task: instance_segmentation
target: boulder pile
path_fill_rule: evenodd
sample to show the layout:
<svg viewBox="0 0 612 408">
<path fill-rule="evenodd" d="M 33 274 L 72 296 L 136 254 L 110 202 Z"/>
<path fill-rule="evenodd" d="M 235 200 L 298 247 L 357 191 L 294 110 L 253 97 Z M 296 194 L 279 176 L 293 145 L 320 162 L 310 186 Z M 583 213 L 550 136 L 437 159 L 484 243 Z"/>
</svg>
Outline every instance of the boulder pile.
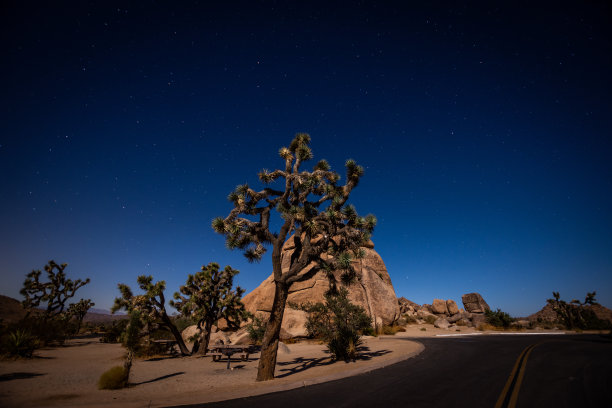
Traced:
<svg viewBox="0 0 612 408">
<path fill-rule="evenodd" d="M 373 242 L 369 241 L 362 248 L 365 253 L 365 258 L 353 260 L 352 265 L 358 276 L 357 281 L 345 287 L 349 290 L 349 298 L 351 302 L 362 307 L 372 318 L 373 323 L 378 326 L 391 325 L 399 319 L 400 311 L 390 276 L 380 255 L 375 251 Z M 293 283 L 289 290 L 287 305 L 324 302 L 324 295 L 329 287 L 329 281 L 325 272 L 319 271 L 307 279 Z M 249 312 L 267 319 L 272 309 L 275 289 L 273 276 L 271 275 L 250 293 L 243 297 L 242 301 Z M 281 327 L 281 339 L 303 337 L 307 335 L 305 327 L 307 316 L 305 312 L 286 306 Z M 295 249 L 294 237 L 290 237 L 283 247 L 281 258 L 283 273 L 289 269 L 292 255 Z M 300 274 L 306 274 L 315 266 L 314 263 L 307 266 Z"/>
<path fill-rule="evenodd" d="M 485 312 L 491 309 L 479 293 L 470 293 L 462 296 L 463 309 L 459 309 L 457 303 L 453 300 L 434 299 L 432 304 L 426 304 L 420 305 L 403 297 L 398 299 L 399 307 L 402 315 L 415 320 L 419 323 L 429 322 L 433 321 L 435 327 L 447 329 L 458 325 L 463 326 L 477 327 L 481 324 L 485 323 Z"/>
</svg>

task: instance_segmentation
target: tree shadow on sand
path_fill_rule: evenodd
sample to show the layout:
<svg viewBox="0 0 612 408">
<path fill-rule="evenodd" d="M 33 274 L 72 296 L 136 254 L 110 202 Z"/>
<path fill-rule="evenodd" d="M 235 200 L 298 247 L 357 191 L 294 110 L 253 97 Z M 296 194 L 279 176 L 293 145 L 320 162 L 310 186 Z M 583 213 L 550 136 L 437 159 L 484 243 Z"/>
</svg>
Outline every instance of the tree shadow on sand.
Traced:
<svg viewBox="0 0 612 408">
<path fill-rule="evenodd" d="M 46 375 L 44 374 L 39 373 L 21 372 L 13 372 L 15 373 L 11 373 L 0 375 L 0 382 L 16 380 L 23 379 L 27 379 L 39 376 Z"/>
<path fill-rule="evenodd" d="M 350 361 L 335 360 L 330 356 L 324 356 L 326 357 L 314 358 L 307 358 L 299 357 L 291 361 L 277 363 L 277 366 L 291 366 L 295 365 L 295 367 L 280 368 L 279 371 L 284 373 L 274 376 L 277 378 L 281 378 L 296 374 L 317 366 L 325 366 L 342 362 L 349 363 Z M 357 348 L 358 355 L 355 361 L 360 360 L 368 360 L 385 355 L 392 352 L 389 350 L 382 350 L 372 351 L 366 346 Z M 329 353 L 326 349 L 325 353 Z"/>
<path fill-rule="evenodd" d="M 156 378 L 136 383 L 131 383 L 128 385 L 133 386 L 134 386 L 151 383 L 159 381 L 176 376 L 185 374 L 185 372 L 177 372 L 170 374 L 166 375 Z"/>
<path fill-rule="evenodd" d="M 152 362 L 166 360 L 180 358 L 185 357 L 178 354 L 170 354 L 166 355 L 158 355 L 147 358 L 142 361 L 148 362 Z"/>
</svg>

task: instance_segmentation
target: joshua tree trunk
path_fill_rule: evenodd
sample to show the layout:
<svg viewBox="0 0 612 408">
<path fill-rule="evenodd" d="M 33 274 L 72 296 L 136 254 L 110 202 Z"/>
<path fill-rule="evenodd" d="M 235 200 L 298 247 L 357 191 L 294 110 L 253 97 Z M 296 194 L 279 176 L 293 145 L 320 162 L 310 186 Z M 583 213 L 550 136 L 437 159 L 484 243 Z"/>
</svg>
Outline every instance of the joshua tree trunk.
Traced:
<svg viewBox="0 0 612 408">
<path fill-rule="evenodd" d="M 204 330 L 200 328 L 200 332 L 198 338 L 194 343 L 191 353 L 192 355 L 197 353 L 202 354 L 207 354 L 208 346 L 210 341 L 212 325 L 212 322 L 205 322 Z"/>
<path fill-rule="evenodd" d="M 127 387 L 129 383 L 129 377 L 132 364 L 133 356 L 133 350 L 129 349 L 128 348 L 128 352 L 126 358 L 124 362 L 125 382 L 125 386 Z"/>
<path fill-rule="evenodd" d="M 183 356 L 187 356 L 191 354 L 188 349 L 180 333 L 174 324 L 165 313 L 162 315 L 162 319 L 165 325 L 171 332 L 178 344 L 180 351 Z"/>
<path fill-rule="evenodd" d="M 275 370 L 280 332 L 285 307 L 288 295 L 289 286 L 283 282 L 276 282 L 275 294 L 272 311 L 270 316 L 262 342 L 262 349 L 258 368 L 257 381 L 265 381 L 273 379 Z"/>
</svg>

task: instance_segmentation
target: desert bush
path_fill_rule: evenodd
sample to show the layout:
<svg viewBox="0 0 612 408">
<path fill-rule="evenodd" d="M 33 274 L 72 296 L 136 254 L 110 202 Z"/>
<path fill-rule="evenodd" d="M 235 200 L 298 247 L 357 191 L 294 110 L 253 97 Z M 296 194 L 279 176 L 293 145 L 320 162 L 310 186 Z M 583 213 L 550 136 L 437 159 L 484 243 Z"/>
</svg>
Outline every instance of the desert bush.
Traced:
<svg viewBox="0 0 612 408">
<path fill-rule="evenodd" d="M 262 343 L 263 337 L 265 333 L 266 327 L 264 320 L 259 316 L 254 316 L 252 321 L 246 326 L 249 337 L 253 343 L 260 345 Z"/>
<path fill-rule="evenodd" d="M 425 321 L 425 323 L 433 325 L 437 319 L 434 315 L 426 315 L 423 320 Z"/>
<path fill-rule="evenodd" d="M 420 331 L 424 331 L 428 330 L 424 327 L 420 328 Z"/>
<path fill-rule="evenodd" d="M 417 323 L 417 319 L 413 316 L 406 314 L 404 314 L 398 323 L 406 325 L 407 324 L 413 324 Z"/>
<path fill-rule="evenodd" d="M 394 335 L 398 332 L 404 332 L 407 330 L 406 329 L 398 325 L 394 324 L 395 325 L 383 325 L 381 328 L 381 333 L 379 334 L 390 335 Z"/>
<path fill-rule="evenodd" d="M 111 325 L 105 326 L 104 332 L 100 340 L 101 342 L 106 343 L 119 343 L 121 340 L 121 336 L 123 332 L 124 332 L 126 328 L 128 323 L 128 319 L 120 319 L 122 320 L 113 321 Z"/>
<path fill-rule="evenodd" d="M 2 349 L 5 354 L 11 357 L 16 357 L 31 358 L 34 351 L 39 345 L 39 340 L 27 330 L 17 328 L 7 333 L 2 339 Z"/>
<path fill-rule="evenodd" d="M 115 366 L 110 369 L 102 374 L 98 382 L 98 389 L 109 389 L 111 390 L 123 388 L 127 386 L 127 381 L 128 377 L 125 368 L 121 366 Z"/>
<path fill-rule="evenodd" d="M 328 292 L 325 296 L 325 303 L 319 303 L 312 305 L 306 305 L 302 308 L 309 313 L 306 328 L 310 336 L 323 339 L 327 345 L 329 352 L 338 360 L 352 360 L 356 358 L 357 350 L 361 342 L 361 336 L 363 332 L 371 328 L 372 320 L 362 307 L 352 304 L 348 298 L 348 289 L 341 288 L 336 292 Z"/>
<path fill-rule="evenodd" d="M 497 311 L 487 310 L 486 309 L 485 316 L 487 323 L 495 327 L 501 327 L 505 329 L 509 328 L 514 320 L 508 313 L 501 311 L 498 307 Z"/>
</svg>

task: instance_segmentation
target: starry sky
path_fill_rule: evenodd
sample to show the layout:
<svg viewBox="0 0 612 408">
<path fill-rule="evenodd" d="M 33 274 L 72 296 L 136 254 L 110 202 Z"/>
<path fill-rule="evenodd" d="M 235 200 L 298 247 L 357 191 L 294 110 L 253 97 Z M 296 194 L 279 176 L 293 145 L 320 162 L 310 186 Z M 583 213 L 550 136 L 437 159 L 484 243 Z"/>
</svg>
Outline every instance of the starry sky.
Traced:
<svg viewBox="0 0 612 408">
<path fill-rule="evenodd" d="M 134 286 L 138 274 L 150 274 L 167 282 L 168 298 L 200 266 L 214 261 L 241 270 L 236 282 L 249 292 L 272 272 L 269 256 L 258 264 L 249 264 L 240 252 L 226 250 L 223 237 L 212 232 L 210 221 L 231 211 L 226 196 L 238 183 L 259 186 L 256 175 L 261 168 L 278 169 L 283 163 L 276 153 L 298 132 L 310 133 L 315 160 L 325 158 L 342 174 L 345 159 L 354 158 L 366 171 L 350 199 L 361 214 L 374 213 L 379 222 L 372 238 L 390 273 L 397 294 L 422 304 L 437 298 L 460 300 L 463 293 L 479 291 L 491 306 L 521 317 L 539 310 L 555 289 L 567 301 L 597 289 L 599 302 L 612 308 L 612 194 L 611 11 L 603 2 L 544 3 L 492 2 L 461 4 L 457 2 L 224 2 L 6 2 L 2 4 L 0 123 L 0 293 L 17 298 L 25 274 L 51 260 L 68 263 L 68 277 L 92 279 L 76 296 L 93 298 L 97 308 L 110 308 L 120 281 Z"/>
</svg>

